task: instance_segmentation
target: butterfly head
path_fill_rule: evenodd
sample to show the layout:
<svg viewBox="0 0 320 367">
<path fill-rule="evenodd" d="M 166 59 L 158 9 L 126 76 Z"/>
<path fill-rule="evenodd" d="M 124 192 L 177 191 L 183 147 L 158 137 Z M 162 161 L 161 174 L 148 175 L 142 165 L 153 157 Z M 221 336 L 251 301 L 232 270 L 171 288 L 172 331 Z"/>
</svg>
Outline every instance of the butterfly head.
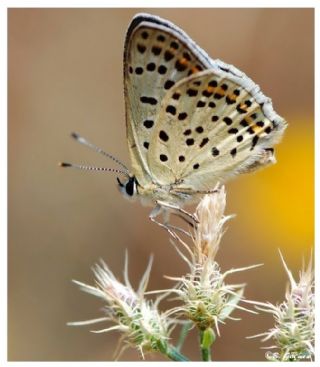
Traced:
<svg viewBox="0 0 320 367">
<path fill-rule="evenodd" d="M 128 178 L 127 180 L 123 182 L 117 177 L 118 187 L 120 191 L 124 197 L 131 200 L 135 198 L 137 194 L 137 182 L 134 176 L 128 176 Z"/>
</svg>

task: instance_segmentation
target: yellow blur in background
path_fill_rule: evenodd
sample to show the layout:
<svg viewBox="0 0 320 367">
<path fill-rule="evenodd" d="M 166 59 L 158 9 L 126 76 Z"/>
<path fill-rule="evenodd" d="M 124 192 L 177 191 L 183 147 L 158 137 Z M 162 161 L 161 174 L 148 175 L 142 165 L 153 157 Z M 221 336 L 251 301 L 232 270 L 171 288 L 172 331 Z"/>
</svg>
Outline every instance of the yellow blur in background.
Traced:
<svg viewBox="0 0 320 367">
<path fill-rule="evenodd" d="M 183 29 L 214 58 L 233 64 L 251 77 L 273 101 L 275 110 L 290 123 L 281 142 L 276 148 L 277 164 L 254 174 L 241 176 L 227 184 L 227 214 L 235 213 L 236 217 L 229 224 L 218 254 L 218 260 L 223 270 L 260 263 L 265 266 L 234 276 L 232 280 L 247 283 L 246 297 L 258 301 L 282 302 L 287 279 L 278 254 L 279 247 L 296 277 L 304 255 L 308 259 L 314 240 L 314 14 L 312 9 L 9 9 L 9 15 L 9 246 L 9 361 L 111 360 L 119 335 L 115 333 L 98 335 L 89 332 L 90 328 L 70 328 L 65 322 L 101 317 L 101 303 L 78 290 L 69 280 L 76 279 L 93 284 L 93 278 L 90 267 L 102 257 L 117 275 L 122 276 L 125 248 L 129 251 L 130 278 L 136 286 L 151 253 L 155 256 L 149 289 L 163 289 L 172 285 L 163 275 L 181 276 L 187 269 L 170 244 L 166 233 L 148 220 L 150 209 L 125 201 L 117 191 L 115 176 L 58 169 L 57 162 L 61 160 L 107 166 L 111 163 L 69 139 L 70 131 L 76 131 L 129 164 L 126 141 L 122 77 L 122 58 L 124 38 L 127 26 L 135 13 L 145 11 L 169 19 Z M 257 315 L 235 312 L 241 321 L 230 321 L 221 328 L 221 336 L 214 344 L 213 360 L 245 361 L 264 360 L 264 353 L 259 340 L 244 338 L 272 328 L 272 319 L 263 314 Z M 200 359 L 196 334 L 191 334 L 184 349 L 191 359 Z M 121 360 L 140 360 L 137 351 L 127 350 Z M 147 355 L 147 360 L 163 360 L 160 355 Z M 171 303 L 164 303 L 163 308 L 170 307 Z"/>
</svg>

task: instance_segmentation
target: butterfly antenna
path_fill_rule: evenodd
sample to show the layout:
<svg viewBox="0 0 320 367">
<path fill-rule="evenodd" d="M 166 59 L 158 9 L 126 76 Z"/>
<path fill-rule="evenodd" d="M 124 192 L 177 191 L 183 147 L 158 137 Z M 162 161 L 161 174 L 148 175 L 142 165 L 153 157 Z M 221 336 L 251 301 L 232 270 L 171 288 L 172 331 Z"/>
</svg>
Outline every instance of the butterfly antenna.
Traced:
<svg viewBox="0 0 320 367">
<path fill-rule="evenodd" d="M 71 132 L 71 137 L 75 139 L 78 142 L 86 146 L 99 153 L 112 160 L 118 164 L 122 167 L 123 167 L 126 172 L 129 173 L 129 171 L 127 167 L 120 161 L 112 155 L 106 152 L 102 149 L 96 146 L 85 139 L 78 134 L 74 132 L 72 134 Z"/>
<path fill-rule="evenodd" d="M 59 163 L 60 168 L 61 167 L 68 167 L 76 169 L 91 171 L 97 171 L 112 172 L 122 174 L 127 178 L 131 178 L 130 177 L 127 171 L 125 171 L 117 169 L 102 167 L 88 166 L 75 164 L 63 162 Z"/>
</svg>

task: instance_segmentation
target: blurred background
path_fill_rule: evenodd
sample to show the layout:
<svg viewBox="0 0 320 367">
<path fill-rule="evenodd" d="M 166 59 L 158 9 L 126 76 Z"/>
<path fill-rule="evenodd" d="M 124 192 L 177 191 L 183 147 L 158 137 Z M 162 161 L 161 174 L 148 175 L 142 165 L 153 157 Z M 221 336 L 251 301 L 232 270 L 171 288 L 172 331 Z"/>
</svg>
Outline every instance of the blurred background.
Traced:
<svg viewBox="0 0 320 367">
<path fill-rule="evenodd" d="M 125 249 L 129 251 L 130 280 L 137 285 L 152 252 L 155 256 L 149 289 L 168 288 L 173 283 L 163 278 L 163 274 L 175 276 L 184 274 L 187 268 L 168 241 L 167 233 L 147 220 L 150 209 L 124 200 L 118 192 L 114 175 L 60 169 L 56 164 L 61 160 L 107 166 L 111 164 L 97 154 L 77 144 L 68 137 L 75 130 L 129 165 L 126 141 L 122 72 L 123 43 L 127 26 L 135 13 L 145 11 L 167 18 L 183 29 L 214 58 L 219 58 L 241 69 L 260 85 L 264 93 L 272 98 L 276 111 L 288 120 L 289 125 L 282 142 L 276 149 L 278 164 L 255 174 L 240 177 L 227 184 L 227 214 L 235 213 L 236 217 L 230 222 L 217 257 L 223 270 L 264 262 L 263 267 L 238 274 L 230 280 L 237 282 L 247 282 L 246 297 L 257 301 L 283 302 L 287 278 L 278 254 L 279 248 L 296 277 L 304 256 L 308 260 L 314 240 L 314 14 L 312 9 L 9 9 L 9 253 L 9 361 L 58 361 L 62 360 L 89 361 L 111 360 L 118 338 L 117 332 L 97 335 L 89 332 L 93 327 L 67 327 L 66 322 L 100 317 L 102 304 L 98 299 L 80 292 L 71 279 L 93 284 L 91 266 L 101 258 L 105 260 L 117 276 L 122 277 Z M 213 360 L 227 361 L 264 360 L 263 344 L 258 339 L 246 340 L 246 336 L 262 332 L 272 327 L 272 319 L 265 315 L 254 315 L 237 311 L 234 316 L 242 317 L 242 321 L 230 321 L 221 328 L 221 336 L 214 345 Z M 191 359 L 199 359 L 198 342 L 195 332 L 186 341 L 184 350 Z M 140 360 L 138 352 L 128 349 L 120 360 Z M 146 355 L 147 360 L 163 360 L 160 355 Z M 165 308 L 173 305 L 164 303 Z"/>
</svg>

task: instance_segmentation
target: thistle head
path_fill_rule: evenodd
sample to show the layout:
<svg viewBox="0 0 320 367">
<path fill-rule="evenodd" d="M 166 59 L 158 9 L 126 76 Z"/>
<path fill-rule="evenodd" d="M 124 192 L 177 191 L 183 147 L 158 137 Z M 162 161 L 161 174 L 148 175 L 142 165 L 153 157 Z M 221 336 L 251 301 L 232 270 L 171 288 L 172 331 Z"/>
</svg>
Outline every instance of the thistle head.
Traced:
<svg viewBox="0 0 320 367">
<path fill-rule="evenodd" d="M 135 346 L 144 356 L 144 352 L 164 350 L 166 347 L 170 332 L 169 328 L 171 321 L 167 320 L 166 316 L 160 313 L 157 308 L 158 300 L 154 302 L 145 299 L 144 295 L 147 285 L 151 269 L 152 259 L 150 261 L 141 281 L 137 292 L 133 289 L 128 279 L 127 262 L 127 256 L 124 274 L 124 283 L 118 281 L 105 263 L 97 264 L 93 269 L 95 277 L 95 286 L 91 286 L 77 281 L 73 281 L 84 291 L 98 297 L 104 301 L 104 317 L 98 319 L 81 322 L 73 322 L 68 325 L 83 325 L 106 321 L 111 323 L 111 326 L 92 332 L 100 333 L 117 330 L 122 333 L 121 341 L 127 341 L 124 346 L 117 354 L 117 358 L 127 346 Z"/>
<path fill-rule="evenodd" d="M 195 215 L 199 222 L 196 227 L 193 239 L 194 245 L 190 247 L 179 238 L 179 241 L 189 253 L 189 258 L 185 256 L 177 249 L 183 258 L 189 265 L 189 271 L 185 276 L 173 279 L 179 281 L 179 287 L 176 291 L 178 298 L 182 301 L 182 305 L 171 310 L 188 318 L 201 330 L 213 329 L 219 336 L 219 323 L 225 323 L 226 318 L 233 319 L 230 315 L 236 308 L 250 311 L 238 305 L 243 298 L 245 284 L 226 284 L 226 277 L 232 273 L 252 268 L 231 269 L 225 272 L 222 272 L 219 265 L 215 259 L 224 230 L 224 224 L 232 216 L 226 216 L 224 212 L 226 204 L 226 195 L 224 186 L 220 187 L 216 187 L 216 192 L 211 194 L 205 195 L 197 207 Z"/>
<path fill-rule="evenodd" d="M 215 188 L 214 193 L 205 195 L 200 202 L 197 207 L 195 215 L 199 222 L 195 230 L 194 238 L 195 254 L 199 262 L 203 262 L 207 258 L 214 258 L 218 250 L 221 239 L 224 233 L 224 225 L 229 219 L 233 217 L 232 215 L 225 216 L 224 212 L 226 205 L 226 196 L 225 187 L 217 185 Z"/>
<path fill-rule="evenodd" d="M 314 273 L 312 265 L 312 255 L 307 267 L 303 266 L 299 274 L 299 280 L 296 281 L 284 260 L 280 251 L 281 259 L 289 280 L 285 295 L 285 299 L 282 303 L 275 305 L 268 303 L 255 302 L 257 309 L 272 314 L 274 318 L 274 327 L 263 333 L 253 336 L 254 337 L 263 336 L 262 341 L 272 340 L 274 344 L 264 349 L 276 349 L 277 353 L 266 353 L 267 359 L 284 361 L 297 360 L 312 360 L 314 357 L 314 344 L 315 334 L 314 330 L 315 322 L 315 307 L 314 284 Z"/>
</svg>

